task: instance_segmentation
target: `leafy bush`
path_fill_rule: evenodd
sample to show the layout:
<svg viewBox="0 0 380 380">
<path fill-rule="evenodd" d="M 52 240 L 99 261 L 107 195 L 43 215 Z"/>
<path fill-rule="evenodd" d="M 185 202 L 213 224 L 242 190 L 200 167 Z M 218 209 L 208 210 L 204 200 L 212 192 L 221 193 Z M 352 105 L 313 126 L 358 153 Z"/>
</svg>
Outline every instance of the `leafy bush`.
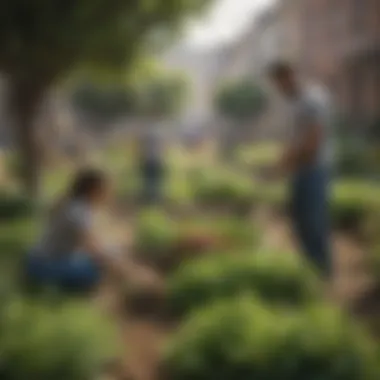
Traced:
<svg viewBox="0 0 380 380">
<path fill-rule="evenodd" d="M 205 258 L 182 266 L 169 281 L 168 288 L 168 297 L 173 313 L 182 315 L 216 300 L 235 296 L 245 292 L 255 292 L 265 300 L 278 304 L 302 304 L 317 299 L 319 294 L 318 281 L 308 268 L 302 264 L 301 260 L 292 255 L 264 252 L 253 254 L 251 250 L 242 254 L 238 252 Z"/>
<path fill-rule="evenodd" d="M 138 256 L 142 260 L 159 268 L 167 270 L 173 269 L 185 260 L 190 258 L 194 258 L 200 255 L 218 250 L 224 250 L 230 248 L 240 248 L 251 247 L 255 245 L 258 239 L 257 231 L 250 224 L 240 219 L 228 218 L 222 218 L 218 219 L 214 218 L 198 218 L 182 221 L 176 220 L 165 214 L 156 210 L 147 212 L 142 214 L 137 224 L 135 245 Z"/>
<path fill-rule="evenodd" d="M 98 374 L 102 366 L 118 352 L 116 337 L 108 323 L 89 307 L 77 304 L 50 306 L 18 300 L 12 300 L 2 305 L 0 312 L 1 333 L 0 338 L 0 377 L 4 380 L 68 380 L 91 380 Z"/>
<path fill-rule="evenodd" d="M 378 246 L 377 245 L 374 249 L 373 247 L 372 258 L 371 262 L 372 261 L 371 266 L 373 270 L 373 272 L 377 279 L 380 279 L 380 247 Z"/>
<path fill-rule="evenodd" d="M 209 241 L 209 249 L 215 250 L 238 249 L 256 246 L 259 239 L 257 228 L 243 219 L 235 218 L 230 216 L 226 217 L 210 218 L 205 217 L 193 219 L 181 224 L 180 238 L 181 242 L 202 241 Z"/>
<path fill-rule="evenodd" d="M 236 380 L 242 379 L 289 380 L 365 380 L 376 380 L 380 377 L 376 355 L 376 350 L 368 338 L 340 312 L 324 306 L 315 307 L 305 310 L 294 310 L 290 312 L 269 309 L 249 297 L 218 303 L 197 312 L 180 328 L 168 348 L 164 362 L 163 371 L 166 377 L 172 380 L 206 380 L 213 379 Z"/>
<path fill-rule="evenodd" d="M 230 119 L 238 121 L 250 120 L 260 114 L 265 109 L 267 102 L 267 98 L 265 93 L 262 88 L 255 83 L 254 84 L 250 78 L 241 78 L 237 81 L 224 84 L 217 93 L 215 97 L 215 107 L 220 114 Z"/>
<path fill-rule="evenodd" d="M 333 224 L 337 227 L 347 229 L 361 227 L 359 226 L 365 222 L 366 217 L 368 217 L 375 211 L 380 209 L 379 188 L 369 182 L 361 181 L 340 181 L 334 186 L 332 204 L 331 202 Z"/>
<path fill-rule="evenodd" d="M 212 172 L 210 171 L 202 175 L 195 189 L 195 196 L 197 201 L 206 206 L 232 209 L 238 212 L 249 212 L 254 200 L 254 192 L 253 185 L 250 179 L 230 172 Z"/>
<path fill-rule="evenodd" d="M 268 206 L 275 209 L 281 210 L 285 209 L 287 202 L 287 194 L 288 190 L 284 182 L 275 182 L 271 183 L 256 183 L 254 188 L 254 192 L 255 202 L 258 204 Z"/>
<path fill-rule="evenodd" d="M 165 182 L 164 185 L 164 190 L 168 200 L 176 205 L 188 205 L 193 203 L 193 196 L 191 176 L 192 173 L 191 170 L 183 167 L 171 167 Z"/>
<path fill-rule="evenodd" d="M 273 171 L 273 169 L 280 156 L 280 147 L 276 144 L 262 144 L 256 145 L 251 145 L 243 148 L 237 151 L 237 162 L 243 166 L 252 169 L 255 174 Z"/>
<path fill-rule="evenodd" d="M 29 248 L 30 248 L 34 238 L 37 227 L 37 223 L 33 222 L 29 217 L 24 219 L 20 219 L 7 222 L 8 223 L 2 222 L 0 224 L 0 260 L 6 259 L 12 260 L 16 260 L 20 258 L 23 253 L 24 255 Z"/>
<path fill-rule="evenodd" d="M 178 241 L 179 235 L 179 231 L 178 226 L 174 220 L 164 213 L 157 210 L 147 210 L 141 214 L 137 222 L 135 240 L 135 248 L 139 258 L 151 264 L 168 265 L 168 261 L 173 260 L 174 250 Z"/>
<path fill-rule="evenodd" d="M 366 244 L 373 246 L 379 244 L 380 246 L 380 209 L 376 210 L 373 210 L 366 218 L 364 224 L 363 222 L 362 231 L 362 236 Z"/>
<path fill-rule="evenodd" d="M 28 198 L 17 193 L 13 192 L 0 192 L 0 220 L 7 220 L 14 219 L 22 217 L 30 216 L 34 209 L 33 202 Z"/>
</svg>

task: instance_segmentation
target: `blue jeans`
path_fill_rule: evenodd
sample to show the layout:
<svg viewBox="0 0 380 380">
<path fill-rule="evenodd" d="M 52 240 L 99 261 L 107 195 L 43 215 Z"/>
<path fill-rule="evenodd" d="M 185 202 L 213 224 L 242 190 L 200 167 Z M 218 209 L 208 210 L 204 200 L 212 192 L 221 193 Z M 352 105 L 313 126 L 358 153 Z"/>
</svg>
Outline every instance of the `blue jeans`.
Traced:
<svg viewBox="0 0 380 380">
<path fill-rule="evenodd" d="M 160 201 L 162 193 L 162 189 L 164 173 L 164 164 L 158 161 L 152 161 L 148 160 L 142 163 L 143 194 L 143 198 L 144 202 L 149 203 L 155 203 Z"/>
<path fill-rule="evenodd" d="M 92 289 L 100 282 L 101 276 L 100 269 L 92 259 L 91 257 L 85 254 L 77 255 L 69 255 L 65 257 L 56 258 L 52 257 L 46 257 L 29 254 L 26 263 L 26 276 L 35 283 L 48 286 L 55 286 L 65 291 L 84 291 Z"/>
<path fill-rule="evenodd" d="M 295 233 L 299 241 L 301 248 L 309 261 L 321 271 L 324 276 L 329 276 L 331 271 L 331 261 L 329 241 L 329 206 L 328 197 L 329 173 L 327 169 L 321 166 L 312 166 L 304 169 L 295 174 L 291 184 L 291 209 L 290 211 Z"/>
</svg>

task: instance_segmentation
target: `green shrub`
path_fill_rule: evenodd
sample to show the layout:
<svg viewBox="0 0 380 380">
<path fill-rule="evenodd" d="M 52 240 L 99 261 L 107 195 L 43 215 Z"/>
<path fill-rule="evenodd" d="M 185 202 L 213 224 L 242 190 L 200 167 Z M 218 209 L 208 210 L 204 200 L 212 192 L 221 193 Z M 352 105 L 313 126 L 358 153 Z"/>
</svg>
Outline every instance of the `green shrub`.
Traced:
<svg viewBox="0 0 380 380">
<path fill-rule="evenodd" d="M 331 204 L 331 208 L 332 220 L 335 227 L 346 229 L 359 228 L 371 214 L 377 210 L 380 212 L 380 199 L 379 194 L 380 190 L 377 186 L 365 181 L 340 181 L 334 185 L 333 192 L 333 196 Z"/>
<path fill-rule="evenodd" d="M 280 156 L 280 152 L 281 146 L 274 144 L 262 144 L 258 145 L 253 145 L 245 147 L 237 151 L 237 159 L 239 163 L 257 170 L 264 169 L 271 169 L 274 167 Z"/>
<path fill-rule="evenodd" d="M 170 279 L 168 285 L 168 298 L 171 309 L 175 315 L 183 315 L 218 299 L 232 297 L 245 292 L 255 292 L 265 300 L 281 305 L 288 305 L 303 304 L 318 298 L 319 292 L 318 281 L 313 273 L 294 255 L 282 254 L 267 252 L 259 252 L 252 255 L 252 249 L 244 253 L 234 252 L 229 254 L 211 256 L 182 266 Z"/>
<path fill-rule="evenodd" d="M 0 222 L 0 261 L 4 260 L 18 260 L 31 247 L 34 242 L 36 233 L 38 227 L 36 222 L 29 218 L 24 218 L 5 222 Z"/>
<path fill-rule="evenodd" d="M 255 202 L 260 205 L 264 205 L 280 211 L 285 209 L 287 202 L 287 193 L 288 189 L 284 182 L 275 182 L 273 183 L 256 183 L 254 188 L 255 198 Z"/>
<path fill-rule="evenodd" d="M 141 214 L 136 227 L 135 242 L 135 249 L 140 259 L 161 269 L 173 269 L 185 260 L 196 257 L 200 255 L 213 252 L 218 250 L 237 249 L 255 246 L 258 240 L 258 236 L 257 232 L 250 223 L 238 218 L 198 218 L 182 220 L 176 220 L 168 215 L 157 210 L 150 210 Z"/>
<path fill-rule="evenodd" d="M 194 313 L 177 332 L 166 353 L 162 373 L 171 380 L 206 380 L 213 379 L 236 380 L 256 379 L 261 380 L 376 380 L 380 377 L 376 355 L 376 350 L 367 336 L 338 311 L 324 306 L 315 307 L 305 310 L 294 310 L 290 312 L 268 309 L 250 297 L 218 303 Z"/>
<path fill-rule="evenodd" d="M 29 216 L 33 213 L 34 208 L 33 203 L 30 199 L 17 193 L 13 192 L 0 192 L 0 220 L 7 221 L 13 219 Z"/>
<path fill-rule="evenodd" d="M 25 301 L 15 300 L 2 305 L 0 317 L 1 332 L 0 339 L 0 378 L 4 380 L 92 380 L 99 372 L 101 368 L 109 359 L 113 359 L 118 350 L 116 336 L 107 322 L 90 307 L 78 304 L 61 305 L 49 306 Z"/>
<path fill-rule="evenodd" d="M 195 197 L 198 202 L 205 206 L 217 207 L 223 209 L 228 208 L 226 209 L 244 213 L 249 212 L 254 201 L 254 190 L 253 185 L 250 179 L 230 172 L 210 172 L 204 173 L 200 178 L 195 189 Z"/>
<path fill-rule="evenodd" d="M 379 244 L 380 246 L 380 209 L 378 210 L 373 210 L 366 218 L 364 224 L 363 222 L 362 231 L 362 236 L 366 244 L 373 246 Z"/>
<path fill-rule="evenodd" d="M 370 265 L 372 272 L 377 280 L 379 281 L 380 279 L 380 240 L 379 242 L 374 244 L 371 248 L 371 254 Z"/>
<path fill-rule="evenodd" d="M 182 167 L 172 167 L 167 174 L 166 180 L 164 184 L 164 190 L 168 200 L 176 204 L 192 204 L 193 200 L 192 178 L 191 177 L 193 173 L 190 169 Z"/>
<path fill-rule="evenodd" d="M 220 249 L 224 250 L 233 249 L 249 248 L 257 245 L 259 238 L 258 229 L 251 223 L 243 219 L 228 216 L 215 218 L 215 217 L 203 217 L 186 221 L 180 225 L 180 240 L 184 240 L 208 238 L 214 242 L 212 249 Z"/>
<path fill-rule="evenodd" d="M 178 241 L 179 235 L 179 231 L 177 223 L 169 216 L 158 210 L 147 210 L 142 212 L 136 225 L 135 242 L 135 249 L 139 257 L 140 258 L 152 264 L 161 262 L 165 262 L 172 259 L 174 247 Z"/>
</svg>

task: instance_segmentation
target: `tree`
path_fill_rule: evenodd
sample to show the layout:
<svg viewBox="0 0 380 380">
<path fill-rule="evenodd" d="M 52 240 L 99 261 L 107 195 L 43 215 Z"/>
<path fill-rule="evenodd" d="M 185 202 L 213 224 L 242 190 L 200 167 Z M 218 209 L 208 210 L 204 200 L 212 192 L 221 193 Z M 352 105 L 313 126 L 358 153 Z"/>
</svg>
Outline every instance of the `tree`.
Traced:
<svg viewBox="0 0 380 380">
<path fill-rule="evenodd" d="M 239 122 L 244 122 L 249 121 L 256 117 L 261 112 L 262 112 L 266 104 L 266 98 L 262 89 L 250 80 L 242 79 L 241 80 L 227 84 L 221 87 L 216 96 L 215 103 L 217 111 L 223 116 L 231 120 Z"/>
<path fill-rule="evenodd" d="M 73 105 L 75 110 L 91 118 L 93 118 L 105 123 L 109 122 L 124 116 L 134 114 L 137 108 L 137 101 L 136 90 L 131 87 L 120 85 L 116 85 L 100 86 L 90 82 L 91 83 L 82 83 L 75 88 L 70 96 L 70 100 Z"/>
<path fill-rule="evenodd" d="M 186 78 L 180 75 L 173 74 L 173 75 L 164 74 L 147 80 L 141 84 L 138 94 L 139 113 L 155 119 L 160 119 L 174 116 L 180 112 L 186 98 L 187 92 L 187 83 Z"/>
<path fill-rule="evenodd" d="M 172 72 L 168 72 L 156 66 L 150 66 L 145 69 L 139 68 L 131 73 L 126 79 L 126 83 L 95 83 L 93 82 L 81 84 L 72 91 L 71 101 L 77 110 L 105 122 L 114 120 L 123 117 L 131 116 L 136 118 L 154 120 L 172 117 L 179 113 L 186 99 L 188 85 L 187 78 L 180 73 Z"/>
<path fill-rule="evenodd" d="M 247 123 L 250 123 L 263 112 L 266 106 L 267 100 L 266 96 L 262 88 L 248 78 L 244 78 L 231 82 L 221 86 L 215 97 L 215 107 L 218 113 L 225 118 L 227 122 L 222 141 L 224 144 L 224 152 L 227 157 L 230 153 L 235 144 L 235 138 L 238 131 L 235 129 L 245 127 Z"/>
<path fill-rule="evenodd" d="M 35 125 L 36 115 L 48 89 L 73 70 L 96 63 L 97 67 L 116 70 L 130 66 L 136 56 L 143 52 L 150 41 L 157 42 L 157 36 L 163 36 L 180 25 L 184 18 L 200 9 L 207 2 L 203 0 L 38 0 L 31 1 L 19 0 L 5 0 L 0 3 L 0 71 L 6 73 L 9 79 L 10 91 L 10 108 L 14 121 L 15 136 L 21 153 L 22 178 L 26 189 L 32 194 L 37 194 L 39 173 L 39 150 Z"/>
</svg>

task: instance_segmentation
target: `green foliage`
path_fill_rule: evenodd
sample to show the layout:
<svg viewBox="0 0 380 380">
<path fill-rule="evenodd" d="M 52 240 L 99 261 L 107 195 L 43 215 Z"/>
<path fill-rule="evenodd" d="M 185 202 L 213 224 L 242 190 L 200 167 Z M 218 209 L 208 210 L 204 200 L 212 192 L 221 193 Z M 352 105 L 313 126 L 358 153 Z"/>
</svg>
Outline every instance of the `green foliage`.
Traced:
<svg viewBox="0 0 380 380">
<path fill-rule="evenodd" d="M 211 170 L 204 173 L 200 173 L 200 175 L 195 186 L 195 197 L 197 201 L 206 206 L 214 206 L 222 208 L 232 208 L 239 212 L 249 212 L 254 200 L 254 191 L 252 182 L 249 178 L 230 172 L 218 171 L 216 170 L 211 173 Z"/>
<path fill-rule="evenodd" d="M 136 78 L 131 79 L 129 83 L 105 84 L 96 84 L 91 82 L 76 87 L 72 95 L 72 102 L 76 109 L 90 116 L 99 118 L 100 120 L 109 121 L 128 116 L 141 117 L 166 117 L 173 116 L 180 110 L 185 98 L 187 86 L 187 82 L 184 77 L 161 72 L 153 76 L 148 76 L 137 81 Z"/>
<path fill-rule="evenodd" d="M 0 223 L 0 261 L 4 259 L 17 260 L 24 255 L 34 241 L 37 228 L 37 223 L 29 218 L 19 219 Z"/>
<path fill-rule="evenodd" d="M 376 359 L 376 350 L 369 338 L 342 313 L 329 307 L 321 306 L 290 312 L 269 309 L 249 297 L 218 303 L 197 312 L 179 329 L 167 351 L 164 369 L 168 378 L 175 380 L 207 380 L 211 379 L 240 380 L 246 379 L 285 380 L 375 380 L 379 378 L 379 366 Z"/>
<path fill-rule="evenodd" d="M 26 217 L 31 215 L 34 209 L 34 202 L 27 197 L 15 192 L 6 191 L 8 192 L 0 192 L 0 221 L 7 221 L 18 218 L 22 217 Z"/>
<path fill-rule="evenodd" d="M 379 281 L 380 279 L 380 242 L 376 242 L 371 249 L 371 266 L 372 272 L 375 276 L 376 280 Z"/>
<path fill-rule="evenodd" d="M 177 30 L 186 18 L 202 9 L 209 2 L 204 0 L 66 0 L 46 0 L 32 1 L 16 0 L 0 2 L 0 71 L 6 75 L 9 80 L 9 104 L 15 120 L 14 128 L 19 129 L 16 135 L 20 155 L 21 177 L 25 191 L 36 198 L 39 190 L 39 177 L 41 165 L 34 125 L 40 105 L 49 89 L 75 71 L 85 71 L 88 66 L 114 73 L 125 73 L 147 49 L 152 43 L 156 43 L 159 36 L 170 34 Z M 125 102 L 123 94 L 123 108 Z"/>
<path fill-rule="evenodd" d="M 235 218 L 230 215 L 226 216 L 212 217 L 201 216 L 180 225 L 181 231 L 180 233 L 182 238 L 196 238 L 207 237 L 213 240 L 215 249 L 221 249 L 225 250 L 232 249 L 249 248 L 255 246 L 259 241 L 258 231 L 255 226 L 243 219 Z"/>
<path fill-rule="evenodd" d="M 174 0 L 135 1 L 117 0 L 82 0 L 73 2 L 51 1 L 28 2 L 18 0 L 10 2 L 2 2 L 0 8 L 0 66 L 4 72 L 17 76 L 28 73 L 32 79 L 36 75 L 55 77 L 66 72 L 81 63 L 88 62 L 103 67 L 124 68 L 140 51 L 149 40 L 154 32 L 175 29 L 185 17 L 199 11 L 207 2 L 202 1 Z"/>
<path fill-rule="evenodd" d="M 255 183 L 254 188 L 254 192 L 255 202 L 259 205 L 264 205 L 269 206 L 274 209 L 282 210 L 286 207 L 288 196 L 288 188 L 284 182 L 279 181 L 271 183 L 259 182 Z"/>
<path fill-rule="evenodd" d="M 0 377 L 4 380 L 68 380 L 91 380 L 97 376 L 102 366 L 109 360 L 114 358 L 118 351 L 116 335 L 105 318 L 101 317 L 98 312 L 87 306 L 78 304 L 46 305 L 30 301 L 10 300 L 2 304 L 0 310 L 0 350 L 1 354 L 0 363 Z"/>
<path fill-rule="evenodd" d="M 266 96 L 261 88 L 254 83 L 248 78 L 244 78 L 241 80 L 226 84 L 218 92 L 215 99 L 215 106 L 219 113 L 233 120 L 240 121 L 247 121 L 257 116 L 265 108 L 266 102 Z"/>
<path fill-rule="evenodd" d="M 380 144 L 379 129 L 379 120 L 374 120 L 369 122 L 365 122 L 360 125 L 352 125 L 348 118 L 338 120 L 336 129 L 337 152 L 336 165 L 337 171 L 340 175 L 347 176 L 370 176 L 374 175 L 378 177 L 380 173 L 379 162 L 379 148 Z"/>
<path fill-rule="evenodd" d="M 165 261 L 170 259 L 173 255 L 173 251 L 179 236 L 179 231 L 176 222 L 164 213 L 157 210 L 148 210 L 142 212 L 136 225 L 135 240 L 135 248 L 138 253 L 139 257 L 152 263 Z"/>
<path fill-rule="evenodd" d="M 187 82 L 185 77 L 178 75 L 169 75 L 166 73 L 156 77 L 146 79 L 140 83 L 137 90 L 138 104 L 138 114 L 147 117 L 166 117 L 176 115 L 181 109 L 186 98 L 187 90 Z"/>
<path fill-rule="evenodd" d="M 332 210 L 332 218 L 335 226 L 346 229 L 359 228 L 373 212 L 380 212 L 380 207 L 379 188 L 377 185 L 367 181 L 338 181 L 333 188 L 333 198 L 331 206 Z"/>
<path fill-rule="evenodd" d="M 230 250 L 249 249 L 256 246 L 259 239 L 258 230 L 244 219 L 229 216 L 222 217 L 197 217 L 188 221 L 184 221 L 179 224 L 180 231 L 179 233 L 178 252 L 177 256 L 182 258 L 182 264 L 186 264 L 186 261 L 195 259 L 201 256 L 219 254 Z"/>
<path fill-rule="evenodd" d="M 136 107 L 136 95 L 132 89 L 127 88 L 124 86 L 110 86 L 99 88 L 92 84 L 84 84 L 75 90 L 72 96 L 72 101 L 76 109 L 89 115 L 105 121 L 109 121 L 130 114 Z"/>
<path fill-rule="evenodd" d="M 282 305 L 292 305 L 303 304 L 317 299 L 319 294 L 318 281 L 312 271 L 294 256 L 286 253 L 254 252 L 250 248 L 246 252 L 232 251 L 230 254 L 216 255 L 184 265 L 180 269 L 169 281 L 169 300 L 174 313 L 182 315 L 220 299 L 234 297 L 242 293 L 257 293 L 263 300 Z"/>
<path fill-rule="evenodd" d="M 277 144 L 271 144 L 259 143 L 261 144 L 244 147 L 237 151 L 237 158 L 238 162 L 254 169 L 267 168 L 271 168 L 275 165 L 278 160 L 280 156 L 280 149 L 281 147 Z"/>
<path fill-rule="evenodd" d="M 354 138 L 346 138 L 341 141 L 338 147 L 337 152 L 337 159 L 336 165 L 339 175 L 346 176 L 358 176 L 368 175 L 370 167 L 369 153 L 373 153 L 368 150 L 368 146 L 364 142 L 357 138 L 353 137 Z"/>
<path fill-rule="evenodd" d="M 229 217 L 221 218 L 204 218 L 197 217 L 184 220 L 178 220 L 164 213 L 157 210 L 148 210 L 140 215 L 136 228 L 135 235 L 135 249 L 139 258 L 162 269 L 167 270 L 173 269 L 188 259 L 192 259 L 204 254 L 212 253 L 219 250 L 249 248 L 255 245 L 258 240 L 258 236 L 257 232 L 250 224 L 243 220 Z"/>
</svg>

